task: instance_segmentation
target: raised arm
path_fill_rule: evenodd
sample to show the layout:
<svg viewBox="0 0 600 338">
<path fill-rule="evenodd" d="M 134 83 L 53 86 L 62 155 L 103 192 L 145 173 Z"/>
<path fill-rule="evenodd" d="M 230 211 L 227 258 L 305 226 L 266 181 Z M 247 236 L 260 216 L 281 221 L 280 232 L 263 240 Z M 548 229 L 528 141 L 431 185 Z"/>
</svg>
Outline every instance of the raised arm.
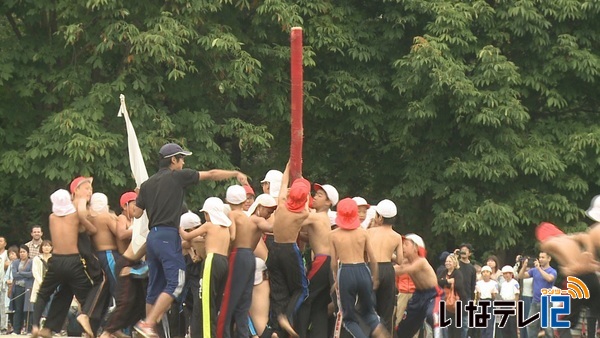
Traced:
<svg viewBox="0 0 600 338">
<path fill-rule="evenodd" d="M 285 201 L 287 197 L 287 191 L 289 184 L 289 179 L 290 163 L 288 159 L 282 178 L 280 192 L 278 198 L 278 204 L 281 205 L 285 204 Z"/>
<path fill-rule="evenodd" d="M 88 214 L 87 209 L 87 202 L 84 198 L 79 198 L 76 202 L 76 207 L 79 220 L 80 224 L 82 224 L 88 233 L 91 235 L 95 234 L 97 232 L 97 228 L 87 219 Z"/>
</svg>

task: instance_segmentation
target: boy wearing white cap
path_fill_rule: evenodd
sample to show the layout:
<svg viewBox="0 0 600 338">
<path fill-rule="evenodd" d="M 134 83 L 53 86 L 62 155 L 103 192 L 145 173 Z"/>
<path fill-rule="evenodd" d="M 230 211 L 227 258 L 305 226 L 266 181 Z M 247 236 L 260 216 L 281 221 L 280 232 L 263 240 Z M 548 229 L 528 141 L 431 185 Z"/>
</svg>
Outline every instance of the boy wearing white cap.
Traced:
<svg viewBox="0 0 600 338">
<path fill-rule="evenodd" d="M 374 247 L 374 256 L 378 264 L 379 276 L 379 288 L 375 291 L 376 305 L 376 310 L 381 319 L 382 324 L 391 334 L 393 327 L 393 317 L 394 307 L 396 303 L 396 292 L 395 273 L 392 261 L 401 264 L 403 260 L 402 245 L 402 236 L 392 229 L 397 213 L 397 207 L 391 200 L 385 199 L 378 203 L 374 208 L 376 213 L 374 219 L 375 226 L 367 230 L 372 243 L 377 243 Z"/>
<path fill-rule="evenodd" d="M 268 252 L 265 242 L 259 238 L 254 249 L 256 264 L 254 279 L 254 284 L 252 294 L 252 303 L 249 312 L 252 323 L 250 328 L 252 336 L 262 336 L 268 327 L 270 302 L 269 304 L 270 286 L 267 276 L 267 270 L 266 263 Z M 247 212 L 250 218 L 257 227 L 257 233 L 272 232 L 272 224 L 266 220 L 274 213 L 277 206 L 277 202 L 270 194 L 260 194 L 249 208 Z M 270 336 L 268 333 L 264 336 Z"/>
<path fill-rule="evenodd" d="M 118 251 L 116 235 L 117 235 L 117 216 L 113 213 L 109 211 L 108 200 L 106 195 L 102 193 L 93 193 L 90 203 L 90 220 L 97 230 L 95 234 L 91 236 L 97 256 L 100 262 L 103 271 L 108 282 L 110 294 L 114 299 L 116 296 L 116 284 L 117 274 L 115 271 L 115 264 L 121 256 Z"/>
<path fill-rule="evenodd" d="M 411 338 L 422 326 L 424 320 L 433 328 L 433 338 L 441 338 L 440 321 L 440 307 L 439 305 L 443 295 L 443 290 L 439 287 L 437 277 L 432 267 L 426 259 L 426 251 L 424 242 L 421 237 L 415 234 L 407 234 L 403 240 L 403 254 L 405 259 L 398 269 L 400 274 L 407 273 L 412 279 L 415 285 L 415 291 L 406 308 L 403 321 L 401 321 L 396 330 L 397 337 L 402 338 Z"/>
<path fill-rule="evenodd" d="M 490 306 L 487 311 L 491 314 L 493 311 L 492 303 L 496 297 L 498 293 L 498 284 L 495 280 L 491 279 L 492 270 L 491 267 L 486 265 L 482 267 L 481 271 L 482 279 L 477 281 L 475 291 L 476 296 L 476 300 L 481 301 L 490 301 Z M 494 333 L 495 319 L 493 314 L 488 321 L 486 327 L 481 329 L 481 338 L 492 338 Z"/>
<path fill-rule="evenodd" d="M 34 306 L 32 336 L 52 337 L 50 328 L 39 329 L 39 324 L 42 313 L 50 297 L 60 285 L 70 288 L 80 303 L 84 303 L 92 284 L 87 275 L 77 246 L 80 223 L 78 215 L 67 190 L 59 189 L 51 195 L 52 207 L 52 213 L 49 218 L 49 227 L 51 236 L 53 240 L 53 257 L 39 290 L 37 298 Z"/>
<path fill-rule="evenodd" d="M 199 211 L 204 212 L 206 222 L 197 229 L 187 232 L 180 226 L 179 233 L 182 239 L 189 241 L 200 236 L 205 238 L 204 244 L 206 252 L 206 257 L 203 261 L 201 270 L 202 270 L 200 303 L 201 323 L 199 336 L 204 337 L 212 337 L 216 336 L 217 315 L 222 299 L 223 291 L 228 274 L 228 257 L 230 238 L 230 226 L 233 224 L 223 211 L 224 204 L 219 198 L 211 197 L 204 202 L 203 208 Z"/>
<path fill-rule="evenodd" d="M 217 330 L 217 337 L 229 338 L 232 334 L 234 324 L 237 330 L 236 336 L 249 337 L 248 314 L 252 301 L 252 293 L 256 261 L 253 252 L 262 233 L 244 211 L 243 206 L 247 198 L 245 189 L 239 185 L 229 186 L 226 193 L 226 201 L 231 209 L 229 215 L 235 226 L 235 234 L 232 245 L 232 250 L 229 256 L 229 272 L 224 290 L 224 298 L 220 307 Z"/>
<path fill-rule="evenodd" d="M 360 227 L 356 202 L 349 198 L 344 198 L 339 204 L 337 209 L 336 224 L 338 228 L 330 232 L 329 236 L 331 255 L 331 269 L 334 273 L 334 285 L 336 285 L 339 298 L 344 328 L 354 337 L 389 337 L 390 335 L 381 324 L 374 307 L 372 294 L 372 290 L 378 287 L 378 270 L 370 238 L 365 230 Z M 367 325 L 369 332 L 364 332 L 359 324 L 359 319 Z M 369 269 L 365 261 L 365 256 L 369 257 Z M 355 306 L 356 302 L 360 305 L 358 312 Z"/>
<path fill-rule="evenodd" d="M 331 185 L 314 183 L 313 188 L 315 192 L 312 206 L 317 212 L 311 212 L 303 224 L 303 230 L 307 231 L 309 244 L 314 257 L 306 276 L 309 281 L 309 293 L 298 313 L 298 334 L 302 337 L 327 337 L 329 333 L 327 309 L 331 299 L 329 295 L 332 282 L 330 249 L 328 236 L 331 230 L 331 222 L 327 212 L 338 203 L 339 197 L 337 190 Z"/>
</svg>

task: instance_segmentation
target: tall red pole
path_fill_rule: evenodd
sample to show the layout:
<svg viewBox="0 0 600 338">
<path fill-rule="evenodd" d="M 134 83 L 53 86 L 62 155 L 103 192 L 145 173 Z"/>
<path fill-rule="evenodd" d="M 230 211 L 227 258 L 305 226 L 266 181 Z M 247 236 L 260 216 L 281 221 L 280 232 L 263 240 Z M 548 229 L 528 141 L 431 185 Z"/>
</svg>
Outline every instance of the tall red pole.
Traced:
<svg viewBox="0 0 600 338">
<path fill-rule="evenodd" d="M 303 67 L 302 60 L 303 52 L 302 27 L 292 27 L 290 37 L 291 45 L 291 136 L 290 159 L 290 173 L 292 180 L 302 176 L 302 159 L 303 137 Z"/>
</svg>

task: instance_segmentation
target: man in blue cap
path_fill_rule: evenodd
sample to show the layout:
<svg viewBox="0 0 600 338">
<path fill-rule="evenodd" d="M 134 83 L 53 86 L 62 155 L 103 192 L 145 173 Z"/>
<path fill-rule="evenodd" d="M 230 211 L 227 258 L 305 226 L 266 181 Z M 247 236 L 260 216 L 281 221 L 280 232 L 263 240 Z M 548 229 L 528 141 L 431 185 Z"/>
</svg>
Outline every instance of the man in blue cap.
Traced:
<svg viewBox="0 0 600 338">
<path fill-rule="evenodd" d="M 137 198 L 134 216 L 138 219 L 146 209 L 149 220 L 149 233 L 147 239 L 147 251 L 146 258 L 149 268 L 149 281 L 146 302 L 146 318 L 135 325 L 135 330 L 142 336 L 146 338 L 154 338 L 158 336 L 154 328 L 156 324 L 182 291 L 185 280 L 185 262 L 182 254 L 181 241 L 178 230 L 184 196 L 186 187 L 196 184 L 201 180 L 209 180 L 218 181 L 235 178 L 243 185 L 248 184 L 246 175 L 238 171 L 215 169 L 207 171 L 197 171 L 190 169 L 184 169 L 184 158 L 193 154 L 174 143 L 169 143 L 160 148 L 159 155 L 159 171 L 142 184 Z"/>
</svg>

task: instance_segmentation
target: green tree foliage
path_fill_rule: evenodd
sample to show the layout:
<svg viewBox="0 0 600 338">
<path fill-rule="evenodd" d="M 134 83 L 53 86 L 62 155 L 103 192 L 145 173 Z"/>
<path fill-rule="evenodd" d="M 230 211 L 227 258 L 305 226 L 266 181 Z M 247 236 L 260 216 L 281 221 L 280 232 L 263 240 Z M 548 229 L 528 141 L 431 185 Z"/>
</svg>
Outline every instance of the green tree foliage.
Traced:
<svg viewBox="0 0 600 338">
<path fill-rule="evenodd" d="M 488 250 L 533 247 L 533 226 L 542 220 L 551 221 L 568 230 L 583 230 L 587 222 L 582 212 L 599 189 L 600 128 L 597 123 L 600 64 L 600 4 L 590 0 L 520 0 L 462 1 L 378 0 L 374 1 L 276 0 L 198 0 L 134 3 L 116 0 L 93 0 L 77 5 L 69 1 L 7 0 L 0 5 L 4 17 L 0 21 L 0 137 L 4 146 L 0 151 L 2 222 L 8 230 L 29 222 L 43 222 L 49 210 L 48 193 L 80 174 L 94 175 L 96 190 L 107 192 L 115 205 L 119 194 L 133 185 L 127 164 L 124 122 L 116 117 L 119 94 L 124 92 L 150 172 L 155 166 L 156 149 L 167 140 L 181 142 L 196 153 L 185 162 L 192 168 L 237 167 L 249 173 L 257 183 L 269 168 L 284 168 L 289 151 L 289 30 L 296 25 L 304 27 L 305 130 L 304 173 L 310 180 L 335 184 L 342 196 L 362 195 L 372 202 L 391 197 L 400 207 L 399 230 L 423 233 L 433 252 L 469 240 Z M 196 208 L 206 196 L 223 193 L 223 184 L 208 184 L 192 191 L 187 201 Z"/>
</svg>

